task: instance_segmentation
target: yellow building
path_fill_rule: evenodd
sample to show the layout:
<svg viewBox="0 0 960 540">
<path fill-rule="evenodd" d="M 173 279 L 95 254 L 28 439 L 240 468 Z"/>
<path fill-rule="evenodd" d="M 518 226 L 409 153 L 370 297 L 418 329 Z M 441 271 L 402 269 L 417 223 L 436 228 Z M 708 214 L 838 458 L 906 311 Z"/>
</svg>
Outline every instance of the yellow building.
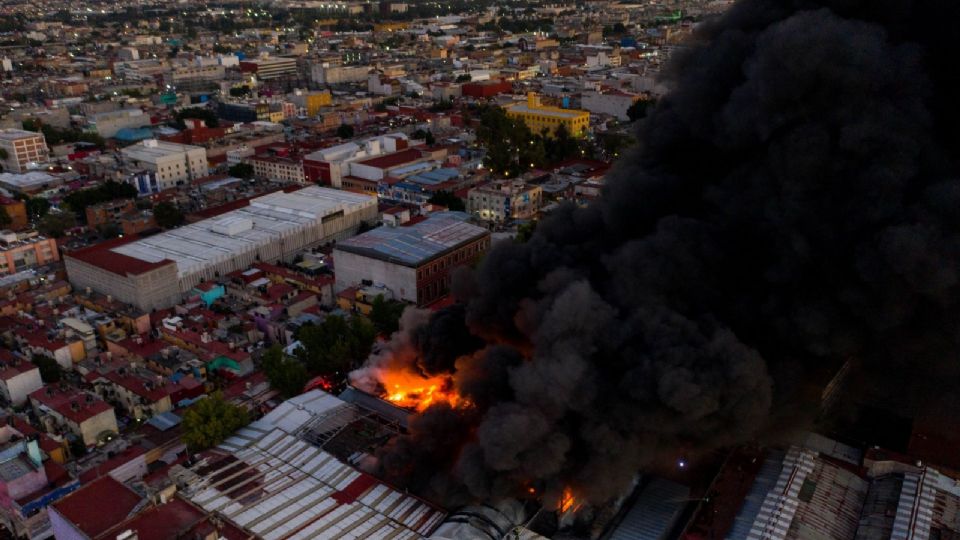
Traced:
<svg viewBox="0 0 960 540">
<path fill-rule="evenodd" d="M 305 106 L 308 116 L 312 117 L 318 114 L 322 107 L 327 107 L 332 105 L 332 94 L 328 91 L 324 91 L 322 92 L 312 93 L 307 95 L 305 101 Z"/>
<path fill-rule="evenodd" d="M 530 92 L 525 103 L 519 103 L 506 106 L 505 110 L 508 117 L 520 119 L 535 133 L 541 133 L 545 128 L 551 136 L 560 125 L 564 125 L 569 133 L 575 137 L 584 136 L 589 127 L 590 113 L 582 110 L 568 109 L 542 105 L 538 95 Z"/>
</svg>

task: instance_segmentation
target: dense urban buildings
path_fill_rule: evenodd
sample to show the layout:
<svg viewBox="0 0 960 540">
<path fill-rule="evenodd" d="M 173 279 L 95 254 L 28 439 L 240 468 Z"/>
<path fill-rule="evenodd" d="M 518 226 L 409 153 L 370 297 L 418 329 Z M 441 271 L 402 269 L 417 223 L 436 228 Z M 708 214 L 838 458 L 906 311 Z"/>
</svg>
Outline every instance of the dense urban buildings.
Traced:
<svg viewBox="0 0 960 540">
<path fill-rule="evenodd" d="M 960 427 L 957 423 L 957 249 L 956 87 L 951 26 L 960 16 L 957 2 L 770 2 L 766 0 L 406 1 L 138 2 L 77 2 L 6 3 L 0 16 L 0 538 L 117 540 L 218 539 L 639 540 L 952 540 L 960 537 Z"/>
</svg>

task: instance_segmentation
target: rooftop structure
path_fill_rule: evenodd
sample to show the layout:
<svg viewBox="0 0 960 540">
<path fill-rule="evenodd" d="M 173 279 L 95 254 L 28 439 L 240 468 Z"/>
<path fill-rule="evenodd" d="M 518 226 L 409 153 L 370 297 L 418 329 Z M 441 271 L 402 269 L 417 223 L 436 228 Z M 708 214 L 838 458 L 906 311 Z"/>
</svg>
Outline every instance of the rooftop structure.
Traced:
<svg viewBox="0 0 960 540">
<path fill-rule="evenodd" d="M 208 512 L 221 515 L 264 540 L 320 538 L 380 538 L 411 539 L 425 537 L 443 520 L 444 512 L 428 503 L 386 486 L 370 475 L 358 471 L 320 446 L 331 442 L 309 437 L 312 427 L 321 426 L 324 433 L 350 432 L 355 422 L 364 418 L 360 412 L 335 397 L 315 389 L 292 400 L 240 431 L 204 457 L 190 472 L 196 476 L 187 495 L 196 504 Z"/>
<path fill-rule="evenodd" d="M 431 216 L 426 220 L 409 227 L 382 227 L 339 243 L 335 249 L 408 266 L 415 267 L 463 244 L 475 240 L 488 234 L 487 230 L 467 222 L 468 216 L 461 212 L 441 212 Z"/>
<path fill-rule="evenodd" d="M 230 272 L 247 267 L 257 260 L 270 261 L 289 258 L 304 248 L 348 236 L 358 229 L 361 222 L 374 222 L 377 214 L 377 203 L 373 197 L 313 186 L 289 193 L 277 192 L 250 200 L 249 204 L 218 216 L 159 234 L 125 243 L 107 244 L 107 248 L 84 250 L 66 255 L 67 270 L 71 282 L 80 287 L 90 287 L 142 308 L 167 307 L 179 300 L 180 295 L 190 291 L 203 280 L 213 280 Z M 125 288 L 114 276 L 129 276 L 161 271 L 171 264 L 175 272 L 172 281 L 145 283 L 141 286 Z M 144 287 L 152 288 L 149 298 L 143 295 Z"/>
</svg>

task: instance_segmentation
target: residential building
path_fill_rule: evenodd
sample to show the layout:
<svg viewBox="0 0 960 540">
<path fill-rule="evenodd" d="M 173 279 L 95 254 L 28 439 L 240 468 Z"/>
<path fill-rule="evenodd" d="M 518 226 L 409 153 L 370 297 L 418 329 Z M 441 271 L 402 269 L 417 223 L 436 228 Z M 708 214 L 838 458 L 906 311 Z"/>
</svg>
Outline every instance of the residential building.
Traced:
<svg viewBox="0 0 960 540">
<path fill-rule="evenodd" d="M 332 85 L 350 83 L 357 83 L 366 81 L 371 70 L 370 66 L 351 66 L 331 65 L 326 63 L 311 65 L 311 77 L 313 81 L 319 84 L 323 84 Z"/>
<path fill-rule="evenodd" d="M 336 270 L 335 292 L 339 293 L 348 288 L 366 284 L 382 285 L 391 291 L 395 298 L 422 305 L 428 304 L 448 294 L 453 268 L 474 264 L 490 246 L 490 233 L 487 229 L 467 223 L 468 215 L 461 212 L 439 212 L 412 226 L 381 227 L 336 244 L 334 251 Z"/>
<path fill-rule="evenodd" d="M 53 533 L 47 510 L 47 506 L 79 488 L 79 482 L 71 478 L 65 469 L 48 457 L 45 461 L 39 440 L 40 436 L 29 425 L 13 416 L 8 416 L 0 430 L 0 491 L 0 520 L 8 533 L 14 537 L 35 540 L 51 538 Z"/>
<path fill-rule="evenodd" d="M 0 148 L 6 156 L 0 155 L 0 164 L 5 172 L 23 173 L 30 169 L 48 162 L 49 158 L 49 150 L 43 134 L 19 129 L 2 129 L 0 133 Z"/>
<path fill-rule="evenodd" d="M 590 115 L 589 111 L 562 108 L 542 105 L 539 96 L 534 93 L 528 93 L 526 102 L 512 104 L 505 107 L 506 113 L 509 117 L 522 120 L 532 132 L 538 134 L 546 130 L 549 135 L 553 135 L 562 124 L 572 137 L 583 137 L 589 128 Z"/>
<path fill-rule="evenodd" d="M 149 171 L 156 174 L 160 190 L 168 189 L 208 175 L 208 166 L 205 148 L 149 139 L 125 148 L 121 152 L 130 168 Z"/>
<path fill-rule="evenodd" d="M 29 395 L 35 414 L 40 418 L 48 432 L 62 435 L 71 434 L 77 437 L 87 446 L 95 445 L 108 435 L 119 433 L 114 408 L 92 393 L 82 391 L 64 384 L 49 384 Z"/>
<path fill-rule="evenodd" d="M 49 264 L 61 260 L 56 240 L 44 237 L 35 232 L 21 233 L 16 233 L 9 231 L 0 231 L 0 275 L 16 273 L 34 267 Z"/>
<path fill-rule="evenodd" d="M 288 260 L 304 249 L 351 236 L 359 229 L 361 223 L 374 223 L 377 219 L 377 198 L 315 186 L 288 192 L 282 191 L 244 201 L 244 206 L 210 219 L 144 238 L 117 239 L 65 254 L 65 262 L 69 280 L 78 288 L 88 287 L 145 310 L 172 306 L 202 281 L 214 280 L 235 270 L 247 268 L 256 261 Z"/>
<path fill-rule="evenodd" d="M 302 159 L 280 155 L 254 155 L 245 161 L 253 166 L 255 176 L 283 182 L 303 184 L 305 179 Z"/>
<path fill-rule="evenodd" d="M 0 395 L 6 402 L 16 406 L 22 405 L 27 399 L 29 394 L 43 386 L 38 366 L 17 356 L 5 349 L 0 349 Z"/>
<path fill-rule="evenodd" d="M 505 180 L 474 188 L 469 191 L 466 205 L 468 213 L 484 221 L 502 222 L 514 219 L 532 219 L 537 215 L 542 205 L 543 190 L 540 186 L 528 185 L 521 180 Z"/>
<path fill-rule="evenodd" d="M 93 227 L 117 222 L 120 217 L 135 210 L 136 206 L 132 199 L 118 199 L 88 206 L 85 210 L 87 225 Z"/>
</svg>

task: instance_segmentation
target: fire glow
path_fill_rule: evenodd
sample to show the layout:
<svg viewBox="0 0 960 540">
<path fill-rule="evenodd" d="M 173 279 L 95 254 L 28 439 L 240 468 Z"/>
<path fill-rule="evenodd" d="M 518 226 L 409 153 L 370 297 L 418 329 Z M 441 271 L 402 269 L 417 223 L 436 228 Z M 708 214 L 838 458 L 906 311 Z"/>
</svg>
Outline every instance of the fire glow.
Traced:
<svg viewBox="0 0 960 540">
<path fill-rule="evenodd" d="M 574 496 L 572 490 L 568 487 L 564 488 L 564 489 L 558 504 L 558 510 L 560 514 L 565 514 L 569 512 L 575 512 L 579 509 L 581 505 Z"/>
<path fill-rule="evenodd" d="M 446 403 L 454 407 L 467 406 L 467 401 L 460 397 L 453 388 L 453 381 L 451 377 L 446 375 L 431 377 L 426 377 L 416 373 L 400 370 L 385 370 L 377 374 L 384 389 L 383 398 L 397 406 L 422 412 L 432 405 L 438 403 Z"/>
</svg>

